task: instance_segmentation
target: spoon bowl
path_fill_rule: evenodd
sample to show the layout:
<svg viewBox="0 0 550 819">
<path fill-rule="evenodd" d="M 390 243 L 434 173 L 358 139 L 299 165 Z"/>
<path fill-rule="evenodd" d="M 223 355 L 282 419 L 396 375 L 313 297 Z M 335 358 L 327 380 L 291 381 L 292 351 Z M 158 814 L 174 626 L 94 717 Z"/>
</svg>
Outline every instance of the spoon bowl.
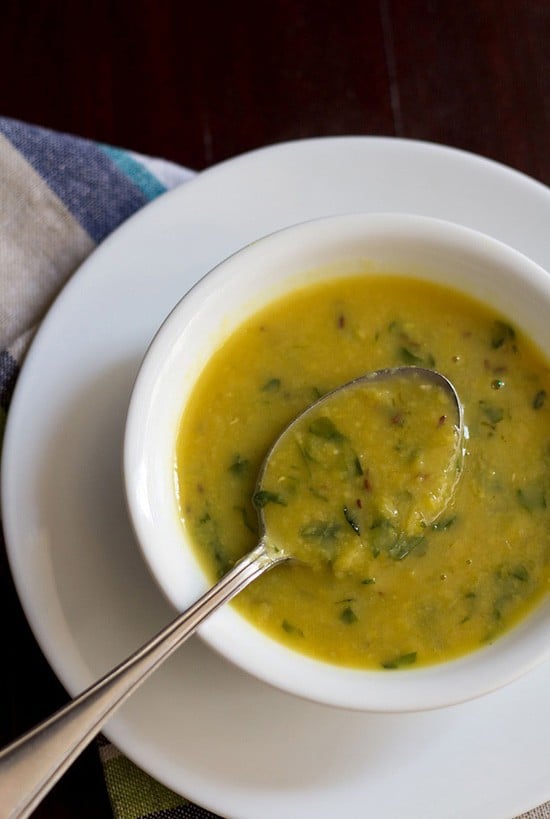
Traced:
<svg viewBox="0 0 550 819">
<path fill-rule="evenodd" d="M 452 500 L 462 470 L 464 425 L 462 404 L 452 382 L 436 370 L 415 366 L 403 366 L 374 371 L 336 388 L 320 398 L 298 416 L 275 441 L 262 465 L 254 497 L 265 541 L 276 553 L 281 552 L 314 568 L 329 564 L 334 572 L 366 576 L 374 538 L 380 541 L 380 528 L 373 523 L 383 517 L 389 523 L 384 528 L 384 548 L 394 557 L 404 558 L 422 539 L 425 528 L 434 524 Z M 326 545 L 327 533 L 331 533 L 329 549 Z"/>
</svg>

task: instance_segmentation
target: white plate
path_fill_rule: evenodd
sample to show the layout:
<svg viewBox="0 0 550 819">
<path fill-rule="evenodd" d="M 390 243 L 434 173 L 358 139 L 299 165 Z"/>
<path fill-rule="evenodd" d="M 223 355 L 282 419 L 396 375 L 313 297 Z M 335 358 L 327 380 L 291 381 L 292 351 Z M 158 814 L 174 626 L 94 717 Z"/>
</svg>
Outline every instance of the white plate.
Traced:
<svg viewBox="0 0 550 819">
<path fill-rule="evenodd" d="M 147 344 L 170 308 L 205 271 L 240 246 L 283 225 L 326 214 L 362 210 L 413 212 L 437 216 L 478 228 L 511 244 L 550 270 L 550 192 L 543 186 L 504 167 L 471 155 L 428 144 L 377 138 L 335 138 L 288 143 L 248 154 L 217 166 L 145 208 L 108 239 L 71 280 L 43 323 L 19 379 L 8 420 L 3 463 L 3 509 L 10 564 L 27 618 L 50 663 L 71 694 L 80 691 L 174 616 L 147 572 L 131 535 L 122 492 L 120 453 L 125 414 L 133 379 Z M 488 819 L 510 817 L 550 799 L 549 666 L 477 702 L 435 712 L 411 715 L 364 715 L 329 709 L 285 695 L 233 668 L 194 638 L 134 696 L 104 731 L 120 749 L 164 784 L 224 816 L 245 819 L 330 819 L 342 811 L 350 819 L 366 816 Z"/>
</svg>

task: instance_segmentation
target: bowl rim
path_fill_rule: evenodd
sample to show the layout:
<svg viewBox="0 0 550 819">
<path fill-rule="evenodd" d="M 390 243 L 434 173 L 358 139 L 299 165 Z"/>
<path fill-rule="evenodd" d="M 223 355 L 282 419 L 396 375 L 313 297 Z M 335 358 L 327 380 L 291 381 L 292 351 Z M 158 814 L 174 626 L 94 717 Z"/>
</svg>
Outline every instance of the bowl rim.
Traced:
<svg viewBox="0 0 550 819">
<path fill-rule="evenodd" d="M 230 321 L 218 337 L 207 340 L 200 322 L 210 309 L 219 307 L 234 277 L 242 276 L 247 265 L 272 262 L 275 254 L 295 251 L 314 238 L 323 243 L 347 241 L 360 230 L 382 241 L 399 236 L 401 241 L 431 243 L 475 257 L 480 265 L 498 266 L 516 284 L 529 285 L 531 296 L 550 303 L 550 276 L 541 267 L 520 252 L 476 230 L 438 218 L 401 213 L 354 213 L 317 218 L 279 229 L 234 252 L 211 269 L 178 301 L 160 326 L 146 350 L 132 390 L 125 427 L 123 451 L 123 481 L 130 520 L 144 560 L 162 593 L 177 610 L 189 605 L 209 584 L 185 543 L 185 535 L 179 519 L 179 545 L 185 546 L 187 579 L 196 591 L 186 604 L 176 587 L 184 567 L 175 550 L 175 542 L 168 543 L 171 559 L 162 562 L 159 555 L 157 521 L 147 492 L 148 445 L 154 425 L 151 420 L 152 404 L 170 388 L 170 367 L 181 346 L 198 334 L 202 339 L 204 360 L 195 364 L 196 375 L 224 337 L 255 311 L 254 299 L 249 299 L 244 314 Z M 550 610 L 549 600 L 540 604 L 534 613 L 486 648 L 440 664 L 392 672 L 341 667 L 297 653 L 264 634 L 227 605 L 197 629 L 205 642 L 232 663 L 273 686 L 304 698 L 349 709 L 392 712 L 424 710 L 456 704 L 488 693 L 518 678 L 550 657 L 550 647 L 544 639 L 543 621 Z M 297 285 L 286 286 L 294 277 L 288 276 L 274 287 L 261 287 L 263 305 Z M 318 275 L 319 266 L 309 265 Z M 516 658 L 512 669 L 508 659 Z M 455 281 L 450 287 L 461 289 Z"/>
</svg>

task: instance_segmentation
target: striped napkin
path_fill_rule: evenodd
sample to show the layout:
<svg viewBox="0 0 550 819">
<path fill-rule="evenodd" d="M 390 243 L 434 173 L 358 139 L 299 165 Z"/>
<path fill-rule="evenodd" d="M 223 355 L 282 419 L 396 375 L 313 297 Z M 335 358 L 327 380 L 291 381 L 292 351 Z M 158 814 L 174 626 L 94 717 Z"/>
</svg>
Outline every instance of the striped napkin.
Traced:
<svg viewBox="0 0 550 819">
<path fill-rule="evenodd" d="M 103 239 L 137 210 L 166 191 L 191 179 L 194 172 L 169 162 L 50 131 L 0 116 L 0 441 L 16 380 L 26 352 L 36 329 L 55 297 L 75 270 Z M 214 815 L 176 795 L 141 771 L 101 736 L 97 743 L 114 818 L 121 819 L 206 819 Z"/>
<path fill-rule="evenodd" d="M 103 239 L 134 212 L 156 197 L 192 178 L 194 172 L 171 163 L 0 117 L 0 441 L 16 379 L 35 330 L 55 297 L 75 270 Z M 215 815 L 173 793 L 139 769 L 102 736 L 97 742 L 114 819 L 216 819 Z M 550 802 L 524 815 L 524 819 L 550 819 Z"/>
</svg>

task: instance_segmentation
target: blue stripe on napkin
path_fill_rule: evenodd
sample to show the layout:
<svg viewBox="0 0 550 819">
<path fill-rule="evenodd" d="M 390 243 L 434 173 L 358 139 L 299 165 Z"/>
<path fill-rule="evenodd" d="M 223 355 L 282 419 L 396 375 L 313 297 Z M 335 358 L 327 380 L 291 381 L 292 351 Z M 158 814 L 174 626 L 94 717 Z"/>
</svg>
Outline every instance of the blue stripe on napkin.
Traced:
<svg viewBox="0 0 550 819">
<path fill-rule="evenodd" d="M 146 197 L 141 185 L 137 185 L 119 167 L 100 146 L 77 137 L 55 133 L 46 129 L 5 118 L 0 118 L 0 130 L 43 178 L 93 240 L 98 243 L 137 210 L 149 201 L 152 187 Z"/>
</svg>

